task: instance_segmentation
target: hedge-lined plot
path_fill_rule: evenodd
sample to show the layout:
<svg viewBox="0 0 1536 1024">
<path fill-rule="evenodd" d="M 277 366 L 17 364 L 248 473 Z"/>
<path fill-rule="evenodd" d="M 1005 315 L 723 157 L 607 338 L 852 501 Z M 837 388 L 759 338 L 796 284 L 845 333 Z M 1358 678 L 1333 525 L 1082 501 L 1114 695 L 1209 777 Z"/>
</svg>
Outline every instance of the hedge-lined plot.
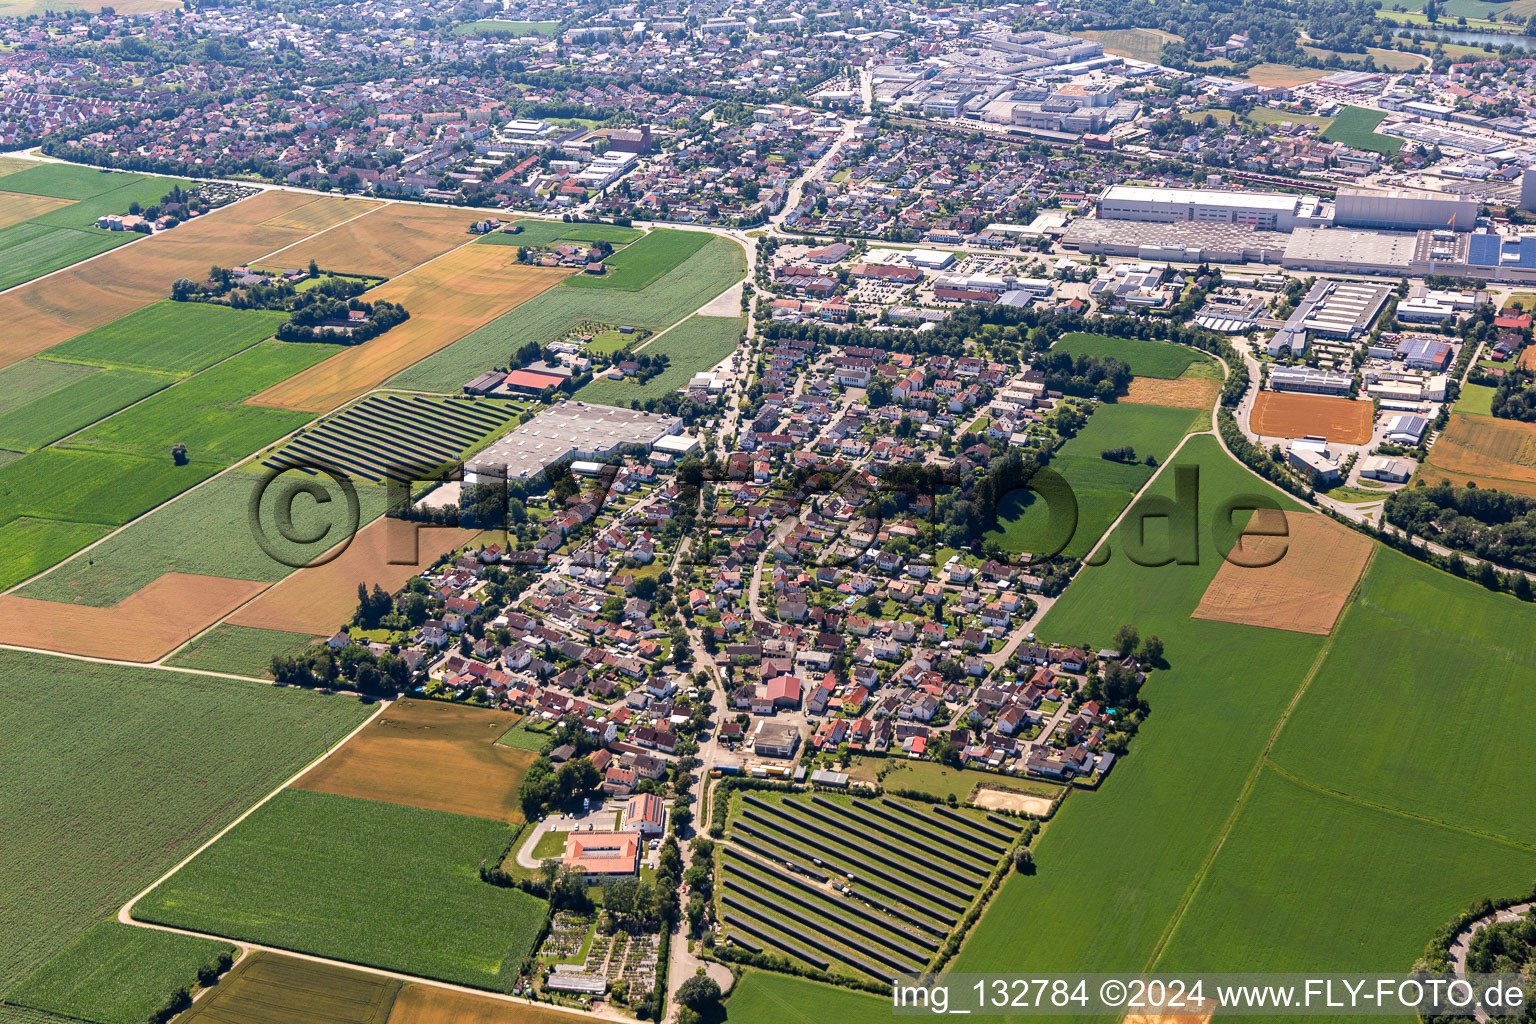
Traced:
<svg viewBox="0 0 1536 1024">
<path fill-rule="evenodd" d="M 768 945 L 816 967 L 828 957 L 838 970 L 886 981 L 899 974 L 921 972 L 977 895 L 1018 834 L 1007 819 L 988 820 L 942 807 L 915 806 L 899 800 L 868 801 L 810 795 L 804 798 L 744 793 L 729 832 L 752 856 L 726 846 L 722 863 L 722 912 L 733 933 L 749 951 Z"/>
<path fill-rule="evenodd" d="M 463 455 L 478 441 L 503 429 L 520 411 L 520 406 L 510 402 L 461 398 L 442 399 L 392 395 L 373 395 L 331 417 L 264 458 L 262 464 L 271 469 L 327 467 L 378 482 L 387 478 L 405 481 L 426 479 Z"/>
</svg>

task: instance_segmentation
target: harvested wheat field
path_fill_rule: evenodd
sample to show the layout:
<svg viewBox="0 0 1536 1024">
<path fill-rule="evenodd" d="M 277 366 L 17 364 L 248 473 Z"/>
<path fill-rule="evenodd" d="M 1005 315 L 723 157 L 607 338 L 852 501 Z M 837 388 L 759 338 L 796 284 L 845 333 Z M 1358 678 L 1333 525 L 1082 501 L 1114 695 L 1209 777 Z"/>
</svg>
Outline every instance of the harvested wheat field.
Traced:
<svg viewBox="0 0 1536 1024">
<path fill-rule="evenodd" d="M 378 337 L 346 350 L 249 399 L 250 404 L 324 413 L 368 392 L 394 374 L 449 345 L 558 283 L 571 271 L 531 267 L 517 263 L 513 246 L 471 245 L 456 250 L 365 293 L 368 301 L 387 300 L 403 304 L 411 319 Z"/>
<path fill-rule="evenodd" d="M 397 702 L 294 784 L 297 788 L 512 822 L 523 822 L 517 789 L 537 753 L 499 745 L 495 741 L 520 719 L 515 713 L 436 702 L 405 699 Z"/>
<path fill-rule="evenodd" d="M 1125 1015 L 1122 1024 L 1207 1024 L 1212 1019 L 1217 1005 L 1214 1000 L 1200 1000 L 1189 998 L 1189 1009 L 1182 1009 L 1177 1012 L 1147 1013 L 1136 1013 Z"/>
<path fill-rule="evenodd" d="M 411 533 L 416 525 L 382 517 L 361 529 L 341 555 L 323 565 L 297 570 L 226 620 L 232 625 L 329 636 L 350 619 L 357 607 L 357 585 L 364 582 L 370 589 L 375 583 L 392 593 L 443 553 L 470 542 L 480 531 L 451 528 L 425 528 L 419 530 L 419 555 L 414 564 L 390 564 L 390 558 L 409 559 L 413 556 Z"/>
<path fill-rule="evenodd" d="M 1224 384 L 1221 380 L 1207 377 L 1183 376 L 1171 380 L 1141 377 L 1133 378 L 1124 401 L 1134 404 L 1191 409 L 1209 409 L 1213 408 Z"/>
<path fill-rule="evenodd" d="M 1526 484 L 1536 484 L 1536 424 L 1456 412 L 1449 419 L 1446 428 L 1431 450 L 1432 469 L 1426 469 L 1425 476 L 1433 482 L 1438 482 L 1432 470 L 1439 470 L 1458 482 L 1457 476 L 1509 481 Z"/>
<path fill-rule="evenodd" d="M 395 979 L 332 965 L 260 951 L 248 952 L 218 984 L 206 992 L 180 1020 L 185 1024 L 283 1024 L 302 1020 L 314 1024 L 386 1024 L 401 983 Z"/>
<path fill-rule="evenodd" d="M 409 984 L 401 991 L 395 1002 L 388 1024 L 577 1024 L 590 1023 L 591 1018 L 562 1012 L 544 1007 L 512 1002 L 419 984 Z"/>
<path fill-rule="evenodd" d="M 381 277 L 393 277 L 475 239 L 468 231 L 470 224 L 484 216 L 467 211 L 390 202 L 382 208 L 266 257 L 261 264 L 268 267 L 303 267 L 312 258 L 325 270 Z"/>
<path fill-rule="evenodd" d="M 1244 535 L 1222 564 L 1191 617 L 1314 634 L 1330 633 L 1372 553 L 1372 541 L 1320 514 L 1259 511 L 1251 528 L 1260 531 L 1286 530 L 1283 536 Z"/>
<path fill-rule="evenodd" d="M 212 265 L 234 266 L 303 237 L 304 231 L 262 225 L 266 221 L 308 206 L 317 206 L 312 215 L 342 219 L 353 209 L 345 200 L 269 191 L 191 221 L 171 231 L 154 235 L 0 295 L 0 320 L 7 328 L 0 336 L 0 368 L 168 297 L 173 282 L 180 277 L 204 278 Z"/>
<path fill-rule="evenodd" d="M 182 573 L 167 573 L 113 606 L 104 608 L 0 595 L 0 642 L 72 654 L 137 662 L 155 662 L 266 588 L 266 583 Z"/>
<path fill-rule="evenodd" d="M 1521 369 L 1531 371 L 1536 371 L 1536 344 L 1528 344 L 1521 352 L 1516 365 Z"/>
<path fill-rule="evenodd" d="M 346 216 L 337 216 L 332 206 L 319 204 L 309 204 L 273 217 L 263 222 L 261 226 L 302 232 L 306 235 L 326 231 L 348 219 L 361 216 L 384 205 L 380 201 L 357 198 L 348 198 L 343 212 Z"/>
<path fill-rule="evenodd" d="M 49 211 L 72 205 L 74 200 L 46 196 L 4 192 L 0 190 L 0 229 L 24 222 Z"/>
<path fill-rule="evenodd" d="M 1320 436 L 1337 443 L 1362 444 L 1370 440 L 1373 426 L 1373 405 L 1369 402 L 1324 396 L 1265 391 L 1259 394 L 1252 413 L 1251 425 L 1255 433 L 1265 437 L 1284 438 L 1299 438 L 1307 436 Z"/>
</svg>

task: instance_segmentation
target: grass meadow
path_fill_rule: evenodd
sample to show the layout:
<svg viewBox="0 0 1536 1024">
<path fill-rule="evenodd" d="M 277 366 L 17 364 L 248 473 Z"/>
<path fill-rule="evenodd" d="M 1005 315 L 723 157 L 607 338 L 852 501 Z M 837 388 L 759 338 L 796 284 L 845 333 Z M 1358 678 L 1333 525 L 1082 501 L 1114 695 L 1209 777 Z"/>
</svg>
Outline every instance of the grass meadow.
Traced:
<svg viewBox="0 0 1536 1024">
<path fill-rule="evenodd" d="M 612 290 L 639 291 L 648 287 L 702 249 L 713 238 L 709 233 L 671 229 L 655 229 L 605 260 L 606 272 L 601 276 L 579 275 L 568 278 L 561 287 Z"/>
<path fill-rule="evenodd" d="M 893 1017 L 889 1000 L 875 995 L 795 977 L 748 969 L 730 992 L 727 1002 L 727 1013 L 732 1024 L 821 1024 L 829 1019 L 846 1024 L 885 1024 Z"/>
<path fill-rule="evenodd" d="M 1207 358 L 1191 348 L 1157 340 L 1115 338 L 1103 335 L 1074 332 L 1063 335 L 1053 346 L 1051 351 L 1059 351 L 1075 356 L 1112 357 L 1128 364 L 1134 376 L 1170 379 L 1179 377 L 1191 364 Z"/>
<path fill-rule="evenodd" d="M 165 664 L 176 667 L 191 668 L 263 678 L 271 678 L 270 665 L 272 657 L 296 655 L 305 651 L 316 638 L 306 634 L 220 624 L 167 659 Z"/>
<path fill-rule="evenodd" d="M 520 890 L 497 887 L 479 880 L 478 863 L 507 840 L 508 826 L 497 821 L 303 790 L 287 790 L 272 800 L 147 896 L 134 909 L 139 919 L 487 989 L 509 991 L 544 923 L 548 905 Z"/>
<path fill-rule="evenodd" d="M 615 246 L 627 245 L 644 236 L 645 232 L 637 228 L 597 223 L 572 223 L 556 220 L 524 219 L 515 222 L 522 228 L 516 233 L 493 232 L 481 238 L 480 243 L 525 246 L 547 246 L 559 241 L 607 241 Z"/>
<path fill-rule="evenodd" d="M 1375 129 L 1385 117 L 1384 112 L 1347 105 L 1335 118 L 1332 124 L 1323 132 L 1322 137 L 1328 141 L 1343 143 L 1357 149 L 1369 150 L 1390 156 L 1401 148 L 1402 140 L 1397 138 L 1376 133 Z"/>
<path fill-rule="evenodd" d="M 496 365 L 506 365 L 513 351 L 528 341 L 543 343 L 559 340 L 584 321 L 641 327 L 659 331 L 681 321 L 743 277 L 746 265 L 740 247 L 727 239 L 711 237 L 700 250 L 648 287 L 638 292 L 555 286 L 388 380 L 386 386 L 410 390 L 457 393 L 465 382 Z"/>
<path fill-rule="evenodd" d="M 728 357 L 738 344 L 743 326 L 742 319 L 735 317 L 707 317 L 694 315 L 646 345 L 642 351 L 647 354 L 668 356 L 669 364 L 665 370 L 643 383 L 628 379 L 617 381 L 600 377 L 582 388 L 576 396 L 583 401 L 628 407 L 631 402 L 663 397 L 686 385 L 695 374 L 710 369 Z"/>
<path fill-rule="evenodd" d="M 1083 557 L 1156 470 L 1142 463 L 1124 464 L 1103 459 L 1100 452 L 1133 442 L 1138 460 L 1152 455 L 1161 463 L 1205 414 L 1187 409 L 1137 405 L 1122 403 L 1098 405 L 1081 431 L 1063 444 L 1049 465 L 1061 475 L 1072 489 L 1078 505 L 1078 525 L 1063 553 L 1071 557 Z M 1030 492 L 1024 491 L 1004 496 L 999 509 L 999 528 L 986 534 L 1011 552 L 1037 553 L 1057 541 L 1047 503 Z"/>
<path fill-rule="evenodd" d="M 103 665 L 0 650 L 0 698 L 6 709 L 7 742 L 0 744 L 0 821 L 0 890 L 8 895 L 0 904 L 0 990 L 8 989 L 43 966 L 244 810 L 358 725 L 370 710 L 353 699 L 141 668 Z"/>
<path fill-rule="evenodd" d="M 103 921 L 43 966 L 38 972 L 4 995 L 6 1002 L 100 1024 L 142 1024 L 167 1003 L 175 991 L 195 985 L 200 967 L 215 964 L 221 953 L 236 953 L 233 944 L 122 924 L 116 921 Z"/>
</svg>

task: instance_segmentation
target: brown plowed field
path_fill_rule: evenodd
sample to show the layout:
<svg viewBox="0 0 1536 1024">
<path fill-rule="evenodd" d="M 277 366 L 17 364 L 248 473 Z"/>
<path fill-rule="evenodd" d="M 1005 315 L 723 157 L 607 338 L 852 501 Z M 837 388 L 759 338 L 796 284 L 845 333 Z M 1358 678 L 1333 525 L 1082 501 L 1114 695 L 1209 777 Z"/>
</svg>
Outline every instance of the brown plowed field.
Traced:
<svg viewBox="0 0 1536 1024">
<path fill-rule="evenodd" d="M 191 221 L 175 229 L 113 250 L 99 257 L 0 295 L 0 366 L 8 365 L 169 296 L 172 283 L 183 276 L 203 280 L 211 265 L 237 266 L 273 249 L 303 238 L 306 232 L 282 227 L 264 226 L 264 222 L 313 206 L 308 216 L 333 223 L 351 215 L 354 206 L 348 201 L 286 192 L 269 191 Z"/>
<path fill-rule="evenodd" d="M 408 538 L 411 525 L 397 520 L 379 519 L 361 529 L 341 555 L 326 564 L 296 571 L 228 618 L 229 624 L 331 636 L 351 618 L 357 606 L 357 587 L 360 582 L 371 588 L 376 583 L 392 593 L 444 552 L 463 545 L 478 535 L 478 531 L 442 528 L 419 530 L 419 564 L 388 564 L 392 551 L 406 558 L 411 554 Z M 402 531 L 404 547 L 390 544 L 390 529 Z"/>
<path fill-rule="evenodd" d="M 1191 617 L 1316 634 L 1330 633 L 1373 551 L 1371 540 L 1317 513 L 1279 513 L 1263 511 L 1256 514 L 1255 529 L 1274 529 L 1283 522 L 1288 536 L 1244 536 L 1221 566 Z"/>
<path fill-rule="evenodd" d="M 29 220 L 46 212 L 73 204 L 73 200 L 28 194 L 0 192 L 0 229 Z"/>
<path fill-rule="evenodd" d="M 167 573 L 113 606 L 105 608 L 0 595 L 0 642 L 80 655 L 138 662 L 154 662 L 266 588 L 266 583 L 181 573 Z"/>
<path fill-rule="evenodd" d="M 261 264 L 267 267 L 304 267 L 311 258 L 326 270 L 391 278 L 475 239 L 467 229 L 484 215 L 438 207 L 391 203 L 376 211 L 267 257 Z"/>
<path fill-rule="evenodd" d="M 1373 408 L 1372 403 L 1328 396 L 1265 391 L 1259 394 L 1252 413 L 1251 426 L 1255 433 L 1267 437 L 1299 438 L 1307 436 L 1321 436 L 1337 443 L 1362 444 L 1370 440 L 1373 426 Z"/>
<path fill-rule="evenodd" d="M 515 246 L 470 245 L 454 251 L 367 292 L 368 301 L 388 300 L 402 304 L 410 314 L 410 319 L 378 337 L 345 350 L 249 399 L 252 404 L 325 413 L 371 390 L 396 373 L 456 341 L 562 280 L 570 271 L 531 267 L 517 263 Z"/>
<path fill-rule="evenodd" d="M 249 953 L 181 1018 L 183 1024 L 361 1024 L 386 1024 L 402 984 L 400 980 L 261 951 Z"/>
<path fill-rule="evenodd" d="M 575 1015 L 541 1007 L 520 1004 L 419 984 L 406 985 L 397 998 L 388 1024 L 585 1024 L 590 1024 L 592 1018 Z"/>
<path fill-rule="evenodd" d="M 1536 488 L 1536 424 L 1465 413 L 1453 413 L 1449 419 L 1446 428 L 1430 450 L 1430 459 L 1420 475 L 1431 483 L 1437 483 L 1442 473 L 1459 486 L 1469 479 L 1490 481 L 1488 485 L 1527 494 Z"/>
<path fill-rule="evenodd" d="M 1173 380 L 1142 377 L 1133 378 L 1124 402 L 1155 406 L 1196 409 L 1209 409 L 1213 408 L 1224 384 L 1220 379 L 1182 376 Z"/>
<path fill-rule="evenodd" d="M 298 788 L 512 822 L 523 822 L 517 789 L 537 753 L 498 745 L 495 741 L 520 719 L 514 713 L 437 702 L 408 700 L 398 701 L 340 748 L 294 783 Z"/>
</svg>

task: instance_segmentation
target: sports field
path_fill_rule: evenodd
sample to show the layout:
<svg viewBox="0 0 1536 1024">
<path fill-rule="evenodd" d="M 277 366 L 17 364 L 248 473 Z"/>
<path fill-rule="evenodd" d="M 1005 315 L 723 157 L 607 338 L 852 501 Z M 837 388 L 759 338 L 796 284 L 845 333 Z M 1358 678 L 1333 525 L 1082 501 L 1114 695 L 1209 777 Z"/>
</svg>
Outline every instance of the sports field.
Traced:
<svg viewBox="0 0 1536 1024">
<path fill-rule="evenodd" d="M 457 393 L 465 382 L 496 365 L 505 364 L 509 353 L 528 341 L 543 343 L 559 340 L 586 320 L 660 330 L 681 321 L 741 279 L 746 269 L 741 247 L 724 238 L 711 237 L 701 250 L 642 291 L 557 287 L 549 290 L 388 380 L 387 385 L 403 389 Z"/>
<path fill-rule="evenodd" d="M 279 794 L 141 900 L 134 908 L 135 918 L 482 988 L 509 990 L 544 924 L 548 905 L 523 891 L 489 885 L 478 878 L 478 863 L 507 836 L 506 824 L 472 817 L 290 788 Z"/>
<path fill-rule="evenodd" d="M 1420 470 L 1420 478 L 1436 483 L 1444 475 L 1458 485 L 1468 480 L 1476 481 L 1479 486 L 1494 487 L 1526 494 L 1536 494 L 1536 424 L 1457 412 L 1451 415 L 1445 429 L 1432 448 L 1429 461 Z"/>
<path fill-rule="evenodd" d="M 514 249 L 469 244 L 366 293 L 369 301 L 389 300 L 406 306 L 411 318 L 376 338 L 342 351 L 330 359 L 255 396 L 253 404 L 323 413 L 363 394 L 410 365 L 446 347 L 510 311 L 567 277 L 570 271 L 530 267 L 517 263 Z"/>
<path fill-rule="evenodd" d="M 706 232 L 686 231 L 671 229 L 655 229 L 605 260 L 606 271 L 602 276 L 578 275 L 566 282 L 566 287 L 638 291 L 647 287 L 691 257 L 710 241 L 712 236 Z"/>
<path fill-rule="evenodd" d="M 233 944 L 122 924 L 115 921 L 102 921 L 10 992 L 0 993 L 8 1004 L 31 1008 L 97 1024 L 142 1024 L 169 1002 L 174 991 L 195 986 L 199 968 L 216 965 L 221 953 L 236 954 Z"/>
<path fill-rule="evenodd" d="M 1263 391 L 1257 396 L 1251 418 L 1251 426 L 1257 435 L 1274 438 L 1300 438 L 1308 436 L 1322 436 L 1335 443 L 1363 444 L 1371 439 L 1374 416 L 1372 402 L 1325 396 L 1268 391 Z"/>
<path fill-rule="evenodd" d="M 299 788 L 519 823 L 523 821 L 517 789 L 537 754 L 497 744 L 497 739 L 519 719 L 511 712 L 408 699 L 397 702 L 348 743 L 294 784 Z"/>
<path fill-rule="evenodd" d="M 1209 360 L 1194 349 L 1163 341 L 1109 337 L 1104 335 L 1074 332 L 1063 335 L 1052 347 L 1052 352 L 1063 352 L 1075 356 L 1112 357 L 1128 364 L 1134 376 L 1167 379 L 1179 378 L 1194 362 Z"/>
<path fill-rule="evenodd" d="M 1192 615 L 1197 618 L 1321 634 L 1330 633 L 1365 568 L 1374 546 L 1368 538 L 1320 514 L 1289 514 L 1262 512 L 1255 514 L 1250 526 L 1256 533 L 1242 537 L 1216 575 Z"/>
<path fill-rule="evenodd" d="M 461 210 L 413 204 L 390 203 L 359 216 L 355 207 L 350 210 L 352 218 L 308 239 L 262 256 L 257 265 L 266 268 L 303 267 L 312 259 L 326 271 L 391 278 L 473 240 L 468 227 L 483 215 Z"/>
<path fill-rule="evenodd" d="M 312 1021 L 318 1024 L 386 1024 L 402 984 L 396 979 L 260 951 L 255 951 L 244 958 L 194 1008 L 178 1019 L 184 1024 L 289 1024 L 296 1021 Z"/>
<path fill-rule="evenodd" d="M 652 355 L 666 355 L 669 361 L 667 368 L 643 384 L 633 380 L 596 379 L 578 392 L 578 398 L 589 402 L 628 407 L 630 402 L 662 397 L 686 386 L 696 373 L 707 371 L 731 355 L 739 341 L 744 325 L 740 317 L 708 317 L 695 315 L 645 345 L 641 352 Z"/>
<path fill-rule="evenodd" d="M 393 592 L 442 553 L 470 542 L 479 532 L 455 528 L 416 528 L 417 524 L 391 519 L 378 519 L 360 530 L 341 555 L 322 565 L 297 570 L 227 619 L 231 625 L 329 636 L 349 620 L 357 605 L 356 587 L 361 582 Z"/>
<path fill-rule="evenodd" d="M 41 601 L 12 594 L 0 596 L 0 643 L 95 657 L 152 663 L 265 589 L 262 583 L 177 573 L 164 576 L 114 606 L 103 608 Z"/>
<path fill-rule="evenodd" d="M 1151 455 L 1161 464 L 1189 431 L 1203 425 L 1200 414 L 1188 409 L 1135 405 L 1125 401 L 1097 406 L 1080 432 L 1063 444 L 1048 466 L 1066 480 L 1077 502 L 1077 522 L 1063 553 L 1070 557 L 1083 558 L 1156 470 L 1140 461 Z M 1009 552 L 1038 554 L 1059 546 L 1070 524 L 1063 520 L 1055 523 L 1046 500 L 1026 490 L 1003 496 L 998 507 L 998 528 L 985 534 Z M 1126 464 L 1103 459 L 1101 452 L 1134 442 L 1136 463 Z"/>
<path fill-rule="evenodd" d="M 0 890 L 8 894 L 0 906 L 0 990 L 8 989 L 57 955 L 244 810 L 362 722 L 370 709 L 350 699 L 222 679 L 0 651 L 0 697 L 6 708 L 7 739 L 0 747 L 0 768 L 8 782 L 0 789 Z"/>
<path fill-rule="evenodd" d="M 219 624 L 165 660 L 166 665 L 270 679 L 270 663 L 273 656 L 293 656 L 304 652 L 321 638 L 310 635 Z"/>
<path fill-rule="evenodd" d="M 0 295 L 0 319 L 8 328 L 0 337 L 0 366 L 8 365 L 168 297 L 171 284 L 179 277 L 202 278 L 211 265 L 235 266 L 303 237 L 304 231 L 263 225 L 265 221 L 310 205 L 316 208 L 316 216 L 334 221 L 350 216 L 354 207 L 346 200 L 270 190 L 129 246 Z"/>
<path fill-rule="evenodd" d="M 1333 122 L 1321 135 L 1327 141 L 1343 143 L 1357 149 L 1372 151 L 1388 156 L 1396 153 L 1402 147 L 1402 139 L 1377 133 L 1375 129 L 1385 117 L 1385 112 L 1347 105 L 1335 118 Z"/>
</svg>

